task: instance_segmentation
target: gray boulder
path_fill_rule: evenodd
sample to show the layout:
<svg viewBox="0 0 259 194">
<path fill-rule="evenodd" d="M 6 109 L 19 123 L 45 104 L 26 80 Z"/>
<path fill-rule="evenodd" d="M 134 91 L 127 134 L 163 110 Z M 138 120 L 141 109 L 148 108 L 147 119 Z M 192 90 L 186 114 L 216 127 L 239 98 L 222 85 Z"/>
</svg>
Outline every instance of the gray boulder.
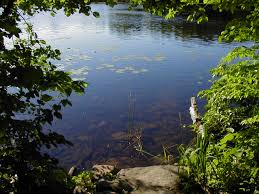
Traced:
<svg viewBox="0 0 259 194">
<path fill-rule="evenodd" d="M 126 169 L 122 169 L 117 175 L 118 179 L 122 180 L 127 181 L 129 185 L 131 185 L 134 189 L 134 191 L 130 193 L 135 194 L 139 193 L 146 194 L 144 193 L 150 194 L 154 193 L 159 194 L 181 193 L 180 192 L 178 188 L 179 179 L 178 172 L 178 168 L 177 166 L 169 165 L 157 165 L 159 166 L 139 167 Z"/>
<path fill-rule="evenodd" d="M 157 165 L 159 166 L 139 167 L 133 168 L 123 169 L 119 171 L 115 180 L 111 181 L 106 181 L 104 180 L 99 182 L 99 189 L 102 190 L 102 189 L 107 190 L 114 191 L 118 193 L 145 194 L 182 194 L 178 187 L 179 180 L 178 171 L 178 167 L 171 165 Z"/>
</svg>

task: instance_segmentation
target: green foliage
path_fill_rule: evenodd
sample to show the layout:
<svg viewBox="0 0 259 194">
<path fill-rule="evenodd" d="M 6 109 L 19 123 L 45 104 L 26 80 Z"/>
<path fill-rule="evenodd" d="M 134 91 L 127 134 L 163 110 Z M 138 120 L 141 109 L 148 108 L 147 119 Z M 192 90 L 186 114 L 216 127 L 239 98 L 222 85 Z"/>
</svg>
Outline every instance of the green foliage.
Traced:
<svg viewBox="0 0 259 194">
<path fill-rule="evenodd" d="M 259 57 L 258 32 L 254 28 L 255 34 L 246 30 L 246 25 L 240 23 L 233 20 L 221 34 L 220 40 L 231 41 L 240 41 L 253 40 L 254 44 L 250 47 L 243 46 L 236 48 L 223 58 L 218 66 L 211 71 L 213 76 L 212 84 L 211 88 L 200 92 L 199 95 L 207 99 L 206 112 L 203 118 L 203 125 L 209 136 L 205 136 L 203 141 L 208 141 L 208 144 L 199 144 L 199 137 L 197 143 L 194 147 L 183 150 L 181 159 L 182 165 L 186 165 L 188 176 L 203 186 L 203 188 L 209 188 L 212 192 L 245 193 L 254 193 L 258 192 L 259 178 L 259 120 Z M 255 21 L 247 20 L 245 24 L 251 24 Z M 250 19 L 256 12 L 252 11 Z M 205 152 L 200 151 L 205 147 Z M 253 9 L 258 11 L 258 7 Z"/>
<path fill-rule="evenodd" d="M 211 71 L 214 78 L 212 87 L 208 90 L 200 92 L 200 96 L 208 98 L 208 102 L 207 106 L 208 110 L 204 117 L 204 125 L 211 131 L 218 131 L 218 135 L 226 132 L 228 128 L 232 128 L 237 131 L 246 130 L 249 128 L 258 128 L 258 118 L 259 110 L 258 106 L 259 84 L 259 77 L 258 46 L 256 45 L 250 48 L 244 47 L 239 47 L 235 49 L 226 56 L 219 65 L 219 66 Z M 222 127 L 217 127 L 218 123 L 222 125 Z M 238 62 L 232 64 L 233 60 Z M 212 118 L 213 114 L 215 118 Z"/>
<path fill-rule="evenodd" d="M 72 145 L 63 136 L 54 132 L 50 129 L 47 131 L 43 131 L 43 126 L 47 127 L 47 124 L 51 124 L 54 118 L 62 119 L 61 108 L 62 102 L 67 102 L 72 91 L 79 93 L 84 93 L 84 83 L 79 81 L 73 81 L 67 73 L 57 70 L 50 60 L 59 60 L 60 51 L 54 50 L 43 41 L 38 39 L 36 34 L 32 32 L 32 28 L 29 24 L 26 31 L 29 35 L 27 40 L 23 39 L 18 39 L 7 49 L 5 46 L 1 51 L 0 59 L 1 63 L 0 70 L 0 106 L 1 112 L 0 116 L 1 126 L 1 134 L 0 138 L 1 148 L 0 153 L 1 169 L 1 173 L 2 191 L 12 191 L 14 187 L 17 193 L 25 192 L 29 193 L 38 187 L 46 187 L 48 184 L 49 175 L 56 167 L 57 161 L 46 154 L 41 154 L 40 150 L 44 146 L 48 148 L 62 144 Z M 18 176 L 18 180 L 12 185 L 10 185 L 10 179 L 16 175 Z"/>
<path fill-rule="evenodd" d="M 77 191 L 77 192 L 82 193 L 96 193 L 96 185 L 97 181 L 95 177 L 94 178 L 94 173 L 90 171 L 82 171 L 81 173 L 77 175 L 72 177 L 72 183 L 75 187 Z M 106 175 L 102 177 L 104 179 L 110 181 L 115 179 L 116 177 L 117 176 L 111 173 L 107 173 Z"/>
<path fill-rule="evenodd" d="M 95 193 L 96 191 L 96 186 L 94 182 L 92 181 L 93 179 L 93 173 L 88 171 L 84 171 L 79 174 L 80 175 L 74 176 L 73 175 L 72 180 L 77 187 L 81 189 L 87 189 L 83 192 Z"/>
<path fill-rule="evenodd" d="M 205 128 L 208 129 L 211 139 L 207 149 L 209 153 L 212 157 L 208 157 L 207 168 L 208 177 L 207 178 L 207 185 L 212 188 L 235 193 L 252 193 L 258 191 L 259 175 L 259 151 L 259 92 L 259 77 L 258 44 L 251 47 L 240 47 L 236 48 L 225 57 L 222 60 L 218 67 L 212 70 L 212 74 L 214 77 L 213 83 L 210 89 L 200 92 L 200 96 L 207 98 L 207 111 L 203 119 Z"/>
<path fill-rule="evenodd" d="M 256 156 L 258 148 L 258 133 L 256 137 L 249 135 L 249 140 L 247 136 L 250 131 L 247 131 L 242 133 L 229 133 L 222 138 L 219 142 L 215 143 L 211 137 L 206 136 L 203 138 L 198 137 L 197 144 L 193 147 L 185 148 L 182 146 L 180 147 L 181 159 L 180 164 L 183 165 L 183 175 L 189 178 L 191 183 L 199 183 L 204 190 L 208 190 L 215 193 L 223 192 L 234 193 L 252 193 L 258 191 L 258 165 Z"/>
<path fill-rule="evenodd" d="M 183 172 L 184 173 L 186 173 L 186 176 L 193 178 L 194 181 L 202 185 L 206 185 L 206 178 L 208 175 L 206 169 L 207 171 L 207 158 L 210 157 L 206 154 L 208 154 L 207 150 L 209 141 L 208 140 L 207 134 L 205 133 L 203 138 L 199 135 L 197 136 L 197 140 L 196 144 L 194 148 L 192 147 L 185 148 L 183 145 L 179 146 L 179 152 L 181 156 L 180 165 L 184 165 Z"/>
<path fill-rule="evenodd" d="M 32 15 L 41 11 L 49 11 L 53 17 L 58 10 L 63 10 L 67 16 L 78 12 L 87 15 L 92 14 L 96 17 L 100 17 L 98 13 L 91 10 L 91 0 L 62 0 L 58 1 L 50 0 L 1 0 L 0 5 L 1 10 L 0 15 L 0 193 L 14 192 L 19 193 L 67 193 L 71 191 L 73 184 L 64 172 L 60 171 L 57 167 L 57 160 L 41 152 L 43 147 L 49 148 L 61 144 L 72 145 L 63 136 L 52 131 L 51 124 L 54 118 L 62 119 L 61 108 L 71 104 L 68 97 L 74 92 L 83 94 L 86 83 L 72 80 L 68 73 L 58 70 L 51 61 L 60 59 L 60 51 L 52 49 L 44 40 L 40 40 L 26 21 L 27 30 L 23 32 L 18 23 L 24 20 L 23 15 Z M 208 21 L 211 13 L 219 12 L 230 15 L 230 21 L 219 37 L 220 41 L 233 42 L 251 41 L 255 44 L 251 47 L 239 47 L 230 52 L 212 72 L 214 78 L 211 88 L 199 94 L 208 100 L 207 111 L 203 120 L 206 133 L 205 138 L 198 137 L 196 146 L 186 149 L 181 148 L 182 154 L 181 162 L 187 175 L 195 182 L 216 192 L 242 193 L 257 193 L 259 183 L 258 176 L 259 146 L 258 126 L 259 120 L 259 76 L 258 48 L 259 26 L 259 0 L 205 0 L 201 1 L 195 0 L 131 0 L 131 6 L 142 5 L 146 11 L 168 18 L 172 18 L 178 15 L 184 15 L 190 21 L 195 21 L 199 23 Z M 72 180 L 77 184 L 83 184 L 94 190 L 90 174 L 85 172 Z M 113 6 L 117 1 L 107 0 L 107 4 Z M 19 39 L 22 34 L 27 35 L 27 40 Z M 12 44 L 5 41 L 9 39 L 14 40 Z"/>
</svg>

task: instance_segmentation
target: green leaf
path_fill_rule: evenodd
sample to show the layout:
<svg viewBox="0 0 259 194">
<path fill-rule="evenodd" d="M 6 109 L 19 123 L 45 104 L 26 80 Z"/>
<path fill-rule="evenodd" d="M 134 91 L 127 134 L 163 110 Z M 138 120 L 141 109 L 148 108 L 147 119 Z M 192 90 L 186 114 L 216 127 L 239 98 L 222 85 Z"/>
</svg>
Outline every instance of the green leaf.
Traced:
<svg viewBox="0 0 259 194">
<path fill-rule="evenodd" d="M 86 82 L 83 82 L 82 85 L 82 87 L 86 88 L 88 85 Z"/>
<path fill-rule="evenodd" d="M 42 96 L 41 94 L 41 99 L 45 102 L 51 101 L 53 98 L 53 97 L 47 94 L 43 94 Z"/>
<path fill-rule="evenodd" d="M 72 104 L 68 99 L 65 99 L 61 100 L 61 102 L 64 107 L 68 105 L 72 106 Z"/>
<path fill-rule="evenodd" d="M 54 116 L 59 119 L 62 119 L 62 114 L 58 112 L 54 112 Z"/>
<path fill-rule="evenodd" d="M 52 106 L 55 111 L 61 110 L 61 106 L 59 105 L 55 104 Z"/>
<path fill-rule="evenodd" d="M 235 135 L 234 133 L 231 133 L 227 134 L 224 138 L 223 137 L 220 141 L 221 144 L 225 144 L 226 142 L 231 141 L 234 139 Z"/>
<path fill-rule="evenodd" d="M 100 16 L 99 12 L 94 11 L 93 13 L 94 17 L 99 18 Z"/>
</svg>

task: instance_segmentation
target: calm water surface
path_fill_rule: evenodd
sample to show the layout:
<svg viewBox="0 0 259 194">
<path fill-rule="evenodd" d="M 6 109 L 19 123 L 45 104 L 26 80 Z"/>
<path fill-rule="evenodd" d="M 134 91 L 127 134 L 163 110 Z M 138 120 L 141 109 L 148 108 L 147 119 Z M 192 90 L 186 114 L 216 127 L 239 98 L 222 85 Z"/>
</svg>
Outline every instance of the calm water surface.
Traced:
<svg viewBox="0 0 259 194">
<path fill-rule="evenodd" d="M 128 124 L 138 129 L 142 129 L 141 138 L 144 149 L 155 155 L 162 152 L 162 146 L 166 146 L 170 152 L 175 153 L 175 145 L 182 143 L 189 143 L 192 136 L 190 129 L 181 129 L 180 124 L 190 124 L 188 109 L 190 104 L 189 100 L 191 96 L 196 96 L 198 91 L 209 87 L 210 68 L 215 67 L 221 57 L 229 51 L 233 45 L 217 43 L 217 37 L 224 25 L 223 21 L 212 21 L 203 25 L 197 25 L 186 22 L 180 18 L 169 21 L 162 18 L 150 15 L 141 11 L 127 11 L 127 5 L 119 5 L 114 8 L 107 7 L 103 4 L 93 5 L 93 9 L 101 12 L 101 18 L 88 17 L 78 14 L 68 17 L 60 13 L 53 17 L 47 14 L 43 15 L 38 15 L 31 20 L 40 37 L 48 41 L 53 47 L 58 48 L 62 51 L 62 61 L 55 62 L 60 69 L 70 71 L 74 79 L 84 80 L 90 84 L 83 96 L 72 95 L 73 107 L 67 108 L 63 111 L 63 120 L 55 123 L 54 127 L 75 144 L 73 148 L 61 148 L 52 152 L 61 160 L 61 164 L 67 167 L 76 164 L 84 168 L 96 163 L 114 164 L 121 167 L 147 165 L 157 162 L 154 158 L 142 155 L 133 151 L 132 147 L 138 144 L 128 143 Z"/>
</svg>

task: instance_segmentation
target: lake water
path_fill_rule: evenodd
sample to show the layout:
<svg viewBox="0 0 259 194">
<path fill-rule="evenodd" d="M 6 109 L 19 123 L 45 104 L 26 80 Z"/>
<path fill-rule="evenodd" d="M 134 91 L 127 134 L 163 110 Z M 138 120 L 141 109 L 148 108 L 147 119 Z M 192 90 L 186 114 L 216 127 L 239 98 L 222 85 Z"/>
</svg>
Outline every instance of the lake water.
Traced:
<svg viewBox="0 0 259 194">
<path fill-rule="evenodd" d="M 142 11 L 127 11 L 127 5 L 121 4 L 111 8 L 103 4 L 93 5 L 93 9 L 100 12 L 101 17 L 97 19 L 91 16 L 87 17 L 79 14 L 67 17 L 60 13 L 53 17 L 47 14 L 41 14 L 31 19 L 35 29 L 40 38 L 47 40 L 49 44 L 62 51 L 62 60 L 55 63 L 59 68 L 73 73 L 73 78 L 84 80 L 90 84 L 83 96 L 72 95 L 73 106 L 63 110 L 63 120 L 55 122 L 54 128 L 63 134 L 75 144 L 73 148 L 62 147 L 52 153 L 60 159 L 62 165 L 68 167 L 76 164 L 82 168 L 86 168 L 96 163 L 114 164 L 120 167 L 149 165 L 158 162 L 154 157 L 134 151 L 134 147 L 143 146 L 144 150 L 153 155 L 161 154 L 164 146 L 171 154 L 176 154 L 176 145 L 183 143 L 188 144 L 192 137 L 191 129 L 180 127 L 191 123 L 189 116 L 190 97 L 197 95 L 198 91 L 208 88 L 210 76 L 209 71 L 233 46 L 228 44 L 218 44 L 217 37 L 224 26 L 224 21 L 211 21 L 202 25 L 191 24 L 180 18 L 169 21 L 157 16 L 153 16 Z M 129 128 L 135 136 L 129 144 Z M 204 102 L 198 101 L 201 108 Z M 137 136 L 141 141 L 136 142 Z"/>
</svg>

